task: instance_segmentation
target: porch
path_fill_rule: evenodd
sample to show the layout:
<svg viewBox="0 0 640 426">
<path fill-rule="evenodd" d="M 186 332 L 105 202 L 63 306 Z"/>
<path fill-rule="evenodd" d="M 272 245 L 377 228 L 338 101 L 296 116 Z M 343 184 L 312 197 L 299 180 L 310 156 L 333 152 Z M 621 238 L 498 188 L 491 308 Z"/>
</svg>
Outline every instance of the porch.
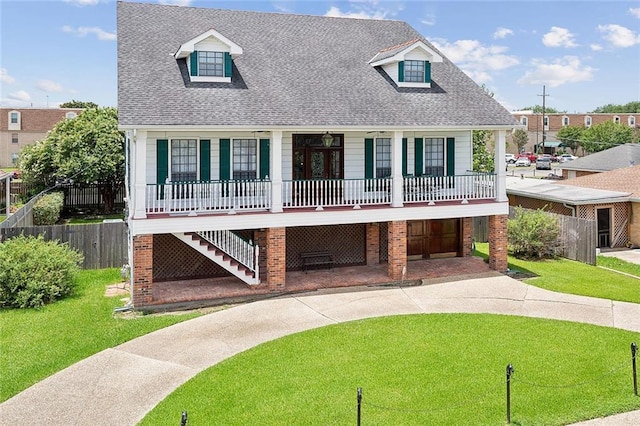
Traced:
<svg viewBox="0 0 640 426">
<path fill-rule="evenodd" d="M 272 292 L 265 286 L 249 287 L 239 279 L 231 276 L 227 277 L 155 282 L 153 288 L 153 300 L 163 300 L 162 305 L 156 308 L 152 305 L 143 307 L 145 310 L 187 308 L 228 304 L 303 292 L 345 287 L 393 285 L 426 285 L 433 282 L 442 282 L 475 278 L 482 274 L 495 273 L 482 258 L 473 256 L 409 261 L 407 265 L 407 273 L 404 280 L 394 281 L 389 278 L 387 262 L 368 266 L 347 266 L 331 269 L 314 269 L 307 271 L 286 271 L 286 284 L 283 291 Z"/>
<path fill-rule="evenodd" d="M 230 213 L 264 211 L 280 212 L 284 209 L 296 209 L 315 208 L 319 210 L 325 207 L 348 207 L 357 209 L 363 206 L 389 206 L 400 207 L 405 204 L 418 203 L 458 202 L 465 204 L 470 201 L 481 200 L 492 201 L 496 199 L 495 174 L 479 173 L 472 172 L 464 175 L 440 176 L 402 176 L 399 186 L 393 178 L 351 179 L 321 179 L 284 181 L 277 186 L 268 180 L 239 180 L 196 182 L 168 182 L 164 184 L 146 184 L 145 209 L 147 215 L 174 213 Z"/>
</svg>

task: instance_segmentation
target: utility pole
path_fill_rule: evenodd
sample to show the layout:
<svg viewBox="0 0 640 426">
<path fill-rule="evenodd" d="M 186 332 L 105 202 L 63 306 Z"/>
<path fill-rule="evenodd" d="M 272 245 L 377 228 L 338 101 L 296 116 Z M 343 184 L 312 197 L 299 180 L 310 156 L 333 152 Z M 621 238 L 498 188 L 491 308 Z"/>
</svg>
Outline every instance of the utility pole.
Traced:
<svg viewBox="0 0 640 426">
<path fill-rule="evenodd" d="M 549 96 L 546 92 L 546 87 L 547 86 L 543 85 L 543 91 L 542 95 L 538 95 L 538 96 L 542 96 L 542 153 L 544 154 L 545 143 L 546 139 L 545 118 L 545 101 L 547 96 Z"/>
</svg>

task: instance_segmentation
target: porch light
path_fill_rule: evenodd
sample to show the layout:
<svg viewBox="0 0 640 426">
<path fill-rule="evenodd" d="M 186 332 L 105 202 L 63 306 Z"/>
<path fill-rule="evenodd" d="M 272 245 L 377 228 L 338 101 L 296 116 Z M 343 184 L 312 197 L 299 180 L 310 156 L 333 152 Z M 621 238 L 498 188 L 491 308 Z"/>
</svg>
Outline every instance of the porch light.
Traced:
<svg viewBox="0 0 640 426">
<path fill-rule="evenodd" d="M 334 138 L 329 132 L 326 132 L 321 138 L 324 146 L 328 148 L 332 146 Z"/>
</svg>

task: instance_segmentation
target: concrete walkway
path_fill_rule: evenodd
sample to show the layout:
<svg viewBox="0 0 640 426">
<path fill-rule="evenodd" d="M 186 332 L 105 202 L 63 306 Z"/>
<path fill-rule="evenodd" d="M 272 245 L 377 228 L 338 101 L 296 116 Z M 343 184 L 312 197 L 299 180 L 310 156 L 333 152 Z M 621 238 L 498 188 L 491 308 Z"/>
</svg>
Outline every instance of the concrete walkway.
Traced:
<svg viewBox="0 0 640 426">
<path fill-rule="evenodd" d="M 500 274 L 492 273 L 479 278 L 405 288 L 364 287 L 308 293 L 246 304 L 210 314 L 154 332 L 92 356 L 38 383 L 0 405 L 0 425 L 134 425 L 175 389 L 201 371 L 225 359 L 259 344 L 293 333 L 342 322 L 372 317 L 406 314 L 463 312 L 468 313 L 496 313 L 582 322 L 640 332 L 640 305 L 551 292 L 534 287 Z M 591 425 L 640 425 L 640 410 L 622 415 L 583 423 Z"/>
</svg>

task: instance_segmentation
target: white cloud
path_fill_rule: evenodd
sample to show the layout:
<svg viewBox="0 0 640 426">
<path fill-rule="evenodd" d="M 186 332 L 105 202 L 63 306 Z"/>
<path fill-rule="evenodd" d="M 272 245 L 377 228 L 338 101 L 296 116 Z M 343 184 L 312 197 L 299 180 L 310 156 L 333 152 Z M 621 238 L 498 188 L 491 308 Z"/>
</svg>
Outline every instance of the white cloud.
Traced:
<svg viewBox="0 0 640 426">
<path fill-rule="evenodd" d="M 452 43 L 441 39 L 431 40 L 435 47 L 444 53 L 444 55 L 457 65 L 468 75 L 478 83 L 482 83 L 492 80 L 491 72 L 503 70 L 519 64 L 519 60 L 516 57 L 506 54 L 508 48 L 503 46 L 485 46 L 480 42 L 476 40 L 459 40 Z"/>
<path fill-rule="evenodd" d="M 82 27 L 74 28 L 70 26 L 66 25 L 62 27 L 62 31 L 68 33 L 74 34 L 80 37 L 84 37 L 90 34 L 94 34 L 99 40 L 108 41 L 114 41 L 118 38 L 115 32 L 111 33 L 107 32 L 98 27 Z"/>
<path fill-rule="evenodd" d="M 351 18 L 364 19 L 376 19 L 381 20 L 386 18 L 386 12 L 380 10 L 372 12 L 362 10 L 354 12 L 342 12 L 337 6 L 332 6 L 325 14 L 324 16 L 331 17 Z"/>
<path fill-rule="evenodd" d="M 574 40 L 574 35 L 567 29 L 553 26 L 548 33 L 544 34 L 542 41 L 545 46 L 550 47 L 576 47 L 577 45 Z"/>
<path fill-rule="evenodd" d="M 42 79 L 44 80 L 39 80 L 36 84 L 37 88 L 46 92 L 62 92 L 64 87 L 60 84 L 56 82 L 50 80 L 46 80 Z"/>
<path fill-rule="evenodd" d="M 192 2 L 192 0 L 158 0 L 158 3 L 166 5 L 185 6 L 189 6 Z"/>
<path fill-rule="evenodd" d="M 27 102 L 27 101 L 31 100 L 30 94 L 23 90 L 19 90 L 21 91 L 14 92 L 9 94 L 8 97 L 9 99 L 14 100 Z"/>
<path fill-rule="evenodd" d="M 578 57 L 572 56 L 566 56 L 563 58 L 557 59 L 552 63 L 546 63 L 540 60 L 533 60 L 532 64 L 534 68 L 532 71 L 527 71 L 523 77 L 518 80 L 519 84 L 539 85 L 543 84 L 552 87 L 557 87 L 564 84 L 592 80 L 595 69 L 591 67 L 583 65 Z"/>
<path fill-rule="evenodd" d="M 432 26 L 436 24 L 436 19 L 435 15 L 431 14 L 427 14 L 420 22 L 423 24 L 428 26 Z"/>
<path fill-rule="evenodd" d="M 593 43 L 595 44 L 591 44 L 590 47 L 593 51 L 598 51 L 603 50 L 603 47 L 601 45 L 597 44 Z"/>
<path fill-rule="evenodd" d="M 4 83 L 5 84 L 11 84 L 15 82 L 15 78 L 14 78 L 8 74 L 8 72 L 6 68 L 0 68 L 0 82 Z"/>
<path fill-rule="evenodd" d="M 494 39 L 502 39 L 506 38 L 506 36 L 515 34 L 514 33 L 511 29 L 510 29 L 502 27 L 498 27 L 494 33 L 493 36 Z"/>
<path fill-rule="evenodd" d="M 71 3 L 77 6 L 92 6 L 98 4 L 100 0 L 63 0 L 67 3 Z"/>
<path fill-rule="evenodd" d="M 640 7 L 638 8 L 631 8 L 629 9 L 629 13 L 633 16 L 637 18 L 640 18 Z"/>
<path fill-rule="evenodd" d="M 640 44 L 640 35 L 636 35 L 635 32 L 625 27 L 615 24 L 611 24 L 607 25 L 598 25 L 597 30 L 603 33 L 603 38 L 613 45 L 615 47 L 620 47 L 624 48 L 633 46 L 636 44 Z"/>
</svg>

